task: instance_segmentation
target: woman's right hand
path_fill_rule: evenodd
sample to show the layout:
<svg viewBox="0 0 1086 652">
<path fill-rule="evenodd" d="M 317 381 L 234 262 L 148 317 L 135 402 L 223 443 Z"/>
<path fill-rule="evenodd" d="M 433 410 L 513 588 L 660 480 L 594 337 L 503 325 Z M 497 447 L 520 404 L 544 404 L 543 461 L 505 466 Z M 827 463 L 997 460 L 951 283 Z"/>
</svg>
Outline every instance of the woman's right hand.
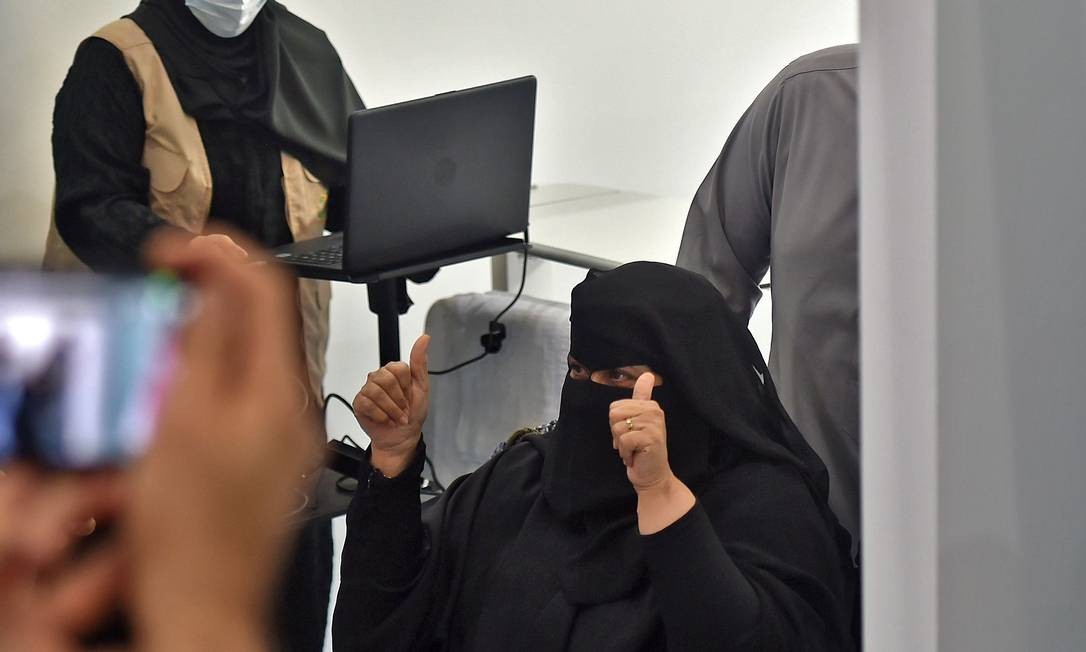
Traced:
<svg viewBox="0 0 1086 652">
<path fill-rule="evenodd" d="M 429 387 L 427 352 L 430 339 L 428 335 L 421 335 L 413 346 L 410 355 L 410 364 L 403 362 L 392 362 L 368 375 L 367 380 L 354 399 L 353 406 L 356 418 L 371 440 L 371 464 L 389 478 L 399 475 L 411 462 L 422 432 L 422 426 L 427 416 Z"/>
</svg>

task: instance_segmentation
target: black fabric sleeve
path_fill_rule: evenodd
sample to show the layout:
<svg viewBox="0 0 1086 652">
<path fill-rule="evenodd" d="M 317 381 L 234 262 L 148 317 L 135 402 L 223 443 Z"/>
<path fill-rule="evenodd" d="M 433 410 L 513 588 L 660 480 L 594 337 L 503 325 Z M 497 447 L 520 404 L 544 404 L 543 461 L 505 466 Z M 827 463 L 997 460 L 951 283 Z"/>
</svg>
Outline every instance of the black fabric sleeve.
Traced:
<svg viewBox="0 0 1086 652">
<path fill-rule="evenodd" d="M 702 506 L 698 503 L 680 519 L 663 530 L 642 538 L 650 578 L 667 634 L 668 650 L 702 650 L 706 641 L 720 641 L 723 633 L 734 633 L 735 639 L 746 639 L 758 621 L 758 595 L 725 550 Z"/>
<path fill-rule="evenodd" d="M 105 40 L 92 37 L 80 45 L 55 103 L 52 140 L 56 185 L 56 222 L 60 235 L 78 257 L 94 269 L 101 271 L 133 271 L 140 268 L 140 246 L 151 231 L 165 224 L 148 206 L 149 172 L 142 164 L 145 128 L 140 91 L 119 50 Z"/>
<path fill-rule="evenodd" d="M 409 591 L 423 563 L 423 531 L 419 493 L 420 479 L 424 462 L 424 444 L 420 443 L 415 458 L 403 473 L 392 479 L 385 478 L 364 460 L 360 469 L 360 487 L 350 506 L 346 516 L 348 535 L 345 541 L 342 556 L 340 597 L 336 609 L 336 620 L 350 624 L 350 628 L 367 631 L 383 621 L 400 604 L 403 594 Z"/>
<path fill-rule="evenodd" d="M 657 534 L 642 537 L 647 566 L 666 634 L 668 650 L 722 649 L 765 652 L 798 650 L 845 652 L 854 648 L 848 630 L 854 578 L 846 550 L 838 545 L 834 532 L 828 528 L 809 489 L 797 471 L 786 465 L 757 462 L 738 465 L 722 475 L 709 489 L 699 495 L 697 504 L 683 517 Z"/>
<path fill-rule="evenodd" d="M 371 633 L 388 620 L 414 586 L 425 561 L 425 537 L 422 523 L 419 484 L 425 457 L 425 446 L 421 441 L 413 461 L 404 472 L 392 479 L 385 478 L 365 461 L 361 463 L 359 489 L 346 514 L 347 533 L 341 558 L 341 582 L 333 620 L 333 638 L 336 648 L 354 650 L 367 649 Z"/>
</svg>

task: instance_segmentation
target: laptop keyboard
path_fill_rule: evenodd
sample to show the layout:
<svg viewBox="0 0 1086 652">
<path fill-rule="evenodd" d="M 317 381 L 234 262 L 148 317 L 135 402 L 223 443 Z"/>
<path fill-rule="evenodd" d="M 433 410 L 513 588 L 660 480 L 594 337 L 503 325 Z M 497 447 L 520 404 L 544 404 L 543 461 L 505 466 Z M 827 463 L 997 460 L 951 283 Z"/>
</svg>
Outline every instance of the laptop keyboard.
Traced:
<svg viewBox="0 0 1086 652">
<path fill-rule="evenodd" d="M 326 248 L 317 251 L 304 254 L 293 254 L 289 256 L 289 260 L 294 263 L 300 263 L 326 267 L 341 268 L 342 266 L 343 243 L 341 241 L 330 245 Z"/>
</svg>

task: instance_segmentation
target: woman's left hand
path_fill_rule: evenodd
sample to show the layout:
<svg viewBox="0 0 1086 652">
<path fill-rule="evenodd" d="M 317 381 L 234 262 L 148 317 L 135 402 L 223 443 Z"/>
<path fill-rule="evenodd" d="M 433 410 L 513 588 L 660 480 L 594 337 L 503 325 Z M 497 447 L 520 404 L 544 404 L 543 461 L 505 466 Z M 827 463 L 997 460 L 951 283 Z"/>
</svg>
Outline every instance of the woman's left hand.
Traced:
<svg viewBox="0 0 1086 652">
<path fill-rule="evenodd" d="M 659 404 L 651 399 L 655 379 L 652 373 L 646 372 L 639 377 L 633 389 L 632 398 L 613 402 L 610 407 L 609 417 L 614 446 L 627 468 L 627 475 L 635 490 L 639 493 L 665 484 L 674 478 L 667 456 L 667 438 L 665 415 Z"/>
<path fill-rule="evenodd" d="M 614 445 L 627 468 L 627 476 L 638 496 L 638 529 L 642 535 L 654 534 L 671 525 L 692 509 L 696 500 L 689 488 L 674 475 L 668 461 L 665 415 L 659 404 L 651 399 L 654 382 L 654 374 L 646 372 L 640 376 L 634 386 L 632 398 L 611 403 L 609 417 Z"/>
</svg>

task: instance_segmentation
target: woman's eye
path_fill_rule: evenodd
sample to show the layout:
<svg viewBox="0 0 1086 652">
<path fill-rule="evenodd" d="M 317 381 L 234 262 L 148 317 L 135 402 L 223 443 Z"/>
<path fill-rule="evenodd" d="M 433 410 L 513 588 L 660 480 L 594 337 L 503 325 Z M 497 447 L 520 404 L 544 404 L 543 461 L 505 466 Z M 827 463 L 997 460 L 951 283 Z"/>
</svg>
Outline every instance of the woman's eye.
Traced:
<svg viewBox="0 0 1086 652">
<path fill-rule="evenodd" d="M 610 370 L 610 378 L 615 381 L 623 381 L 631 379 L 631 376 L 625 372 L 621 370 Z"/>
</svg>

